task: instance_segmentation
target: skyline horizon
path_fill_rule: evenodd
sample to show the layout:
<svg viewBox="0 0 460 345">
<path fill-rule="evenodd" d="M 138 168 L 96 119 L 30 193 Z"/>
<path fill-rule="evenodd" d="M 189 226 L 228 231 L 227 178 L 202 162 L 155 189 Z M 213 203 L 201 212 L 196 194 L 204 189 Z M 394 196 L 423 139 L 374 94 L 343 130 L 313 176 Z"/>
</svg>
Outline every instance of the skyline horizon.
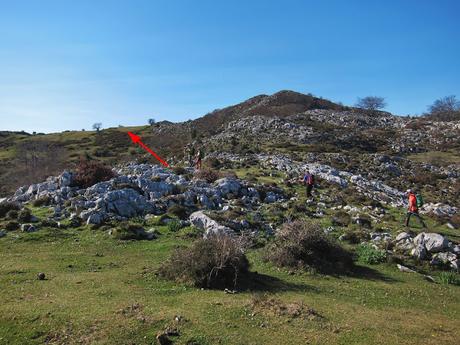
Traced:
<svg viewBox="0 0 460 345">
<path fill-rule="evenodd" d="M 154 119 L 156 123 L 161 122 L 182 123 L 195 120 L 203 117 L 217 110 L 219 110 L 234 106 L 245 102 L 255 97 L 262 96 L 270 96 L 284 91 L 300 93 L 306 95 L 311 95 L 316 98 L 327 100 L 337 104 L 352 108 L 359 108 L 352 104 L 344 104 L 343 102 L 331 100 L 331 99 L 310 93 L 301 92 L 290 89 L 283 89 L 270 94 L 266 93 L 258 94 L 232 104 L 230 104 L 221 108 L 215 108 L 207 112 L 185 120 L 172 121 L 167 119 L 162 118 L 158 119 L 153 116 L 147 116 L 145 119 L 145 124 L 125 124 L 121 123 L 117 124 L 113 124 L 106 126 L 101 122 L 102 125 L 101 130 L 121 127 L 125 128 L 145 126 L 149 126 L 148 123 L 149 119 Z M 14 130 L 0 128 L 0 132 L 17 132 L 19 133 L 24 132 L 30 134 L 34 132 L 38 134 L 44 133 L 45 134 L 50 134 L 71 131 L 97 131 L 92 128 L 94 124 L 101 121 L 96 121 L 87 125 L 89 127 L 74 128 L 70 128 L 58 131 L 53 131 L 49 132 L 45 131 L 27 130 L 20 129 Z M 427 114 L 428 112 L 417 114 L 396 114 L 389 111 L 384 108 L 377 111 L 380 111 L 389 113 L 394 116 L 405 117 L 409 116 L 412 117 L 419 117 Z M 371 97 L 376 95 L 367 95 Z"/>
<path fill-rule="evenodd" d="M 457 15 L 460 11 L 460 2 L 455 0 L 404 0 L 370 1 L 362 0 L 340 1 L 289 0 L 268 2 L 262 0 L 225 2 L 174 0 L 116 2 L 109 0 L 75 2 L 18 0 L 3 3 L 0 17 L 0 129 L 51 132 L 90 127 L 93 122 L 101 122 L 110 127 L 126 123 L 142 123 L 148 117 L 175 122 L 197 118 L 217 108 L 223 108 L 260 94 L 270 94 L 287 89 L 303 93 L 309 93 L 351 106 L 361 97 L 372 95 L 384 97 L 388 105 L 385 110 L 398 115 L 421 115 L 437 99 L 450 95 L 460 96 L 460 47 L 455 43 L 460 34 Z"/>
</svg>

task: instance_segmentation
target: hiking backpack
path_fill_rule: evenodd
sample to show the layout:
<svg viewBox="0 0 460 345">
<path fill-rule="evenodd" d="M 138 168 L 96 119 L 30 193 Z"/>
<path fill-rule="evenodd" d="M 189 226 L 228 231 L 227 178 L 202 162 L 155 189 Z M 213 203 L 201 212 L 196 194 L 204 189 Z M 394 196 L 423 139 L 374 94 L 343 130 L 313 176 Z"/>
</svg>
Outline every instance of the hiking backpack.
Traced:
<svg viewBox="0 0 460 345">
<path fill-rule="evenodd" d="M 419 208 L 423 206 L 424 204 L 424 202 L 421 194 L 417 194 L 416 197 L 416 202 L 417 208 Z"/>
</svg>

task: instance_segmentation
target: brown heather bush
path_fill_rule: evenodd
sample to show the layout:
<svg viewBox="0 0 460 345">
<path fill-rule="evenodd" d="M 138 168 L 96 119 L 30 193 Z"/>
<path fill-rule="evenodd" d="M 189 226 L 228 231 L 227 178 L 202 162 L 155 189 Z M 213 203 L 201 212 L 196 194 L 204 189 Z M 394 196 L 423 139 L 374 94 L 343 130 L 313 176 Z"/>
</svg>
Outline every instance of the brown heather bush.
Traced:
<svg viewBox="0 0 460 345">
<path fill-rule="evenodd" d="M 451 217 L 450 222 L 456 229 L 460 228 L 460 214 L 455 214 L 455 215 Z"/>
<path fill-rule="evenodd" d="M 245 246 L 245 241 L 242 237 L 236 238 L 222 235 L 198 239 L 190 247 L 184 248 L 178 248 L 171 256 L 161 267 L 159 271 L 160 276 L 177 282 L 189 284 L 201 288 L 235 288 L 244 274 L 248 272 L 249 266 L 249 262 L 244 252 Z"/>
<path fill-rule="evenodd" d="M 209 169 L 203 169 L 195 172 L 194 177 L 198 179 L 204 180 L 209 183 L 213 183 L 214 182 L 221 177 L 221 176 L 220 172 L 215 170 Z"/>
<path fill-rule="evenodd" d="M 114 172 L 108 167 L 97 161 L 92 161 L 82 160 L 78 165 L 75 172 L 74 185 L 84 188 L 87 188 L 99 182 L 105 181 L 109 180 L 115 176 Z"/>
<path fill-rule="evenodd" d="M 325 234 L 319 223 L 303 220 L 297 221 L 286 223 L 282 226 L 281 230 L 276 233 L 275 241 L 267 248 L 265 255 L 265 259 L 280 267 L 299 269 L 313 269 L 322 272 L 341 272 L 346 271 L 352 267 L 352 255 L 344 249 L 331 238 Z"/>
</svg>

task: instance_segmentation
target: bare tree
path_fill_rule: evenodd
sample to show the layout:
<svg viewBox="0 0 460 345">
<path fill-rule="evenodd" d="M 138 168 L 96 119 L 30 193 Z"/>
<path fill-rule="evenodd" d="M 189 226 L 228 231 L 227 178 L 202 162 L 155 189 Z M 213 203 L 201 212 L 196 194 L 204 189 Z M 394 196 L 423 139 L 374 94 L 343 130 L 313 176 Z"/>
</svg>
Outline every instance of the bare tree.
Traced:
<svg viewBox="0 0 460 345">
<path fill-rule="evenodd" d="M 373 96 L 369 96 L 362 98 L 358 98 L 358 100 L 356 104 L 355 105 L 356 107 L 365 109 L 370 110 L 375 110 L 384 109 L 387 105 L 384 98 L 383 97 Z"/>
<path fill-rule="evenodd" d="M 147 120 L 149 121 L 148 122 L 150 126 L 152 126 L 156 123 L 155 119 L 151 118 Z"/>
<path fill-rule="evenodd" d="M 459 111 L 460 111 L 460 101 L 457 100 L 455 95 L 451 95 L 436 100 L 433 104 L 428 107 L 430 114 L 449 113 Z"/>
<path fill-rule="evenodd" d="M 98 132 L 99 132 L 102 127 L 102 123 L 98 122 L 99 123 L 94 123 L 92 127 L 92 128 Z"/>
</svg>

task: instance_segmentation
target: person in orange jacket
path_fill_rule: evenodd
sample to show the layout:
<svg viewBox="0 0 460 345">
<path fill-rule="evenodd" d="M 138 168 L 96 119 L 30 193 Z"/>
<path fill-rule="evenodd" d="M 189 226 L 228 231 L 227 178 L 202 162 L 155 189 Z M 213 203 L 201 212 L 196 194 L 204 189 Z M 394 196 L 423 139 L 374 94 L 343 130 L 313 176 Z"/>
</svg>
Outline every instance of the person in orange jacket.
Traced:
<svg viewBox="0 0 460 345">
<path fill-rule="evenodd" d="M 405 222 L 406 227 L 408 227 L 410 218 L 412 215 L 416 217 L 420 222 L 424 229 L 426 226 L 423 220 L 420 216 L 418 211 L 417 202 L 417 198 L 414 192 L 410 189 L 409 188 L 406 192 L 408 196 L 408 201 L 409 205 L 407 214 L 406 219 L 406 224 Z"/>
</svg>

